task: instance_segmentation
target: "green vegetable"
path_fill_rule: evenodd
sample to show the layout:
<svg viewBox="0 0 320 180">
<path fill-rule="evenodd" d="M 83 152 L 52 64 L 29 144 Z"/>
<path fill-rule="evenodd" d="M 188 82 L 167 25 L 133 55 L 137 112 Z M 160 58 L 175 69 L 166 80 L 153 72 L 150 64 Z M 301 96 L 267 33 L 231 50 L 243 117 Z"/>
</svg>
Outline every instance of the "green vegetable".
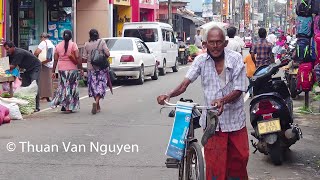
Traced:
<svg viewBox="0 0 320 180">
<path fill-rule="evenodd" d="M 1 97 L 6 98 L 10 98 L 10 96 L 11 98 L 10 93 L 4 92 L 6 93 L 2 93 Z"/>
<path fill-rule="evenodd" d="M 25 115 L 29 115 L 33 113 L 35 109 L 36 105 L 36 103 L 35 98 L 37 97 L 30 95 L 32 96 L 28 95 L 21 95 L 19 94 L 14 96 L 17 98 L 22 99 L 28 101 L 28 104 L 26 105 L 19 105 L 20 112 Z"/>
<path fill-rule="evenodd" d="M 197 47 L 194 45 L 190 45 L 189 47 L 189 51 L 190 55 L 192 55 L 198 53 L 199 50 L 198 47 Z"/>
</svg>

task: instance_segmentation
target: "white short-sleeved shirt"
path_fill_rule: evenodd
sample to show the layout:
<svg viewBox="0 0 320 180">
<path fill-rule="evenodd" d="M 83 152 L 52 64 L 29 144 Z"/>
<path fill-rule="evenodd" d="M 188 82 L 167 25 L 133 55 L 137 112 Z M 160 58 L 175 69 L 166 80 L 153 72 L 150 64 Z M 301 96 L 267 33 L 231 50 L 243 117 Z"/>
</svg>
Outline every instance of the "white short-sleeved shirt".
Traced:
<svg viewBox="0 0 320 180">
<path fill-rule="evenodd" d="M 189 79 L 193 83 L 200 75 L 201 79 L 201 82 L 204 93 L 205 105 L 210 106 L 212 101 L 223 97 L 229 94 L 234 90 L 238 90 L 244 92 L 246 91 L 246 76 L 245 67 L 243 62 L 242 57 L 239 53 L 226 49 L 225 50 L 225 67 L 224 72 L 220 73 L 220 77 L 217 73 L 214 60 L 207 54 L 202 54 L 196 57 L 191 66 L 185 77 Z M 216 130 L 218 131 L 220 127 L 222 132 L 230 132 L 237 131 L 245 127 L 246 123 L 246 117 L 245 113 L 243 95 L 241 95 L 240 98 L 231 103 L 224 105 L 224 110 L 221 116 L 219 116 L 219 122 Z M 204 110 L 200 119 L 200 124 L 203 128 L 206 127 L 206 111 Z"/>
<path fill-rule="evenodd" d="M 55 47 L 51 41 L 49 40 L 44 40 L 46 41 L 42 41 L 38 46 L 39 49 L 43 50 L 47 48 L 50 49 L 48 48 L 53 48 L 52 57 L 52 61 L 45 64 L 44 65 L 50 68 L 53 68 L 54 57 Z"/>
<path fill-rule="evenodd" d="M 233 38 L 229 38 L 228 40 L 228 44 L 226 48 L 227 48 L 234 51 L 241 53 L 242 52 L 241 45 L 238 41 Z"/>
</svg>

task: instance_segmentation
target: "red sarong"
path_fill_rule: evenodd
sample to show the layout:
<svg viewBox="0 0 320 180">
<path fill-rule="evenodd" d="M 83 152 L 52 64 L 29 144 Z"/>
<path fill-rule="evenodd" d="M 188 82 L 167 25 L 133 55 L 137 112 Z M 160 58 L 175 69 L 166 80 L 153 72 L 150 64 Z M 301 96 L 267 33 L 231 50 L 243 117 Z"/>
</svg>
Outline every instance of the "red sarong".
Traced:
<svg viewBox="0 0 320 180">
<path fill-rule="evenodd" d="M 207 144 L 205 146 L 204 150 L 206 165 L 206 180 L 227 180 L 231 179 L 238 180 L 247 180 L 248 178 L 247 169 L 246 169 L 249 156 L 249 152 L 248 135 L 246 127 L 238 131 L 232 132 L 225 132 L 217 131 L 215 135 L 209 139 Z"/>
</svg>

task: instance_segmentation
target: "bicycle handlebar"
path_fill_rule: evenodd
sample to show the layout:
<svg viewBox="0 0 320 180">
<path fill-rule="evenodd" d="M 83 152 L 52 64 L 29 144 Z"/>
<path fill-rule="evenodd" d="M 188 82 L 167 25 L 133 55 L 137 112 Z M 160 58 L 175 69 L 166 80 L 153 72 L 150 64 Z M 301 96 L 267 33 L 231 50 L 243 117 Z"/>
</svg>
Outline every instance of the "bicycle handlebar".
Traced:
<svg viewBox="0 0 320 180">
<path fill-rule="evenodd" d="M 213 110 L 217 111 L 217 106 L 195 106 L 193 107 L 197 109 L 208 110 Z M 176 107 L 177 105 L 177 104 L 166 102 L 168 101 L 164 101 L 167 106 L 170 107 Z"/>
</svg>

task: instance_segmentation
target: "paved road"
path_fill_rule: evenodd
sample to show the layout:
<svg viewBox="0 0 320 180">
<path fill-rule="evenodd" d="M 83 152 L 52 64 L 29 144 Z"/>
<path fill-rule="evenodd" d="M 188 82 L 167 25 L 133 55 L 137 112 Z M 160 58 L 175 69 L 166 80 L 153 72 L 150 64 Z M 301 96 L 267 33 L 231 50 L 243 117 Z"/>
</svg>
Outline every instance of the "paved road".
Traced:
<svg viewBox="0 0 320 180">
<path fill-rule="evenodd" d="M 0 133 L 0 179 L 78 179 L 143 180 L 175 180 L 178 172 L 174 169 L 167 169 L 164 164 L 166 156 L 164 155 L 170 134 L 173 119 L 167 117 L 168 110 L 164 110 L 162 114 L 159 113 L 160 106 L 156 104 L 156 96 L 169 91 L 181 81 L 187 70 L 187 66 L 181 68 L 178 73 L 170 73 L 156 81 L 148 80 L 141 86 L 126 84 L 118 86 L 113 95 L 108 94 L 102 105 L 103 109 L 101 113 L 96 115 L 90 115 L 92 99 L 86 98 L 86 89 L 81 89 L 81 96 L 85 97 L 81 101 L 81 112 L 70 114 L 62 114 L 58 109 L 45 111 L 26 118 L 21 121 L 14 121 L 10 124 L 2 125 Z M 318 137 L 313 134 L 319 131 L 301 116 L 299 122 L 303 123 L 302 127 L 305 132 L 305 139 L 293 146 L 291 156 L 283 166 L 277 167 L 273 166 L 268 157 L 258 153 L 250 156 L 248 168 L 251 179 L 320 179 L 316 172 L 318 170 L 315 162 L 320 158 Z M 203 101 L 199 79 L 187 91 L 182 97 L 191 98 L 200 103 Z M 16 151 L 10 152 L 5 148 L 9 142 L 16 143 Z M 31 145 L 38 146 L 38 151 L 52 151 L 50 152 L 34 152 Z M 103 156 L 104 148 L 109 146 L 108 152 Z M 66 153 L 63 144 L 67 147 L 70 141 L 70 147 Z M 96 152 L 98 142 L 100 149 Z M 197 137 L 201 137 L 200 130 Z M 44 146 L 50 144 L 50 148 Z M 173 102 L 178 99 L 174 97 Z M 25 152 L 21 151 L 23 146 Z M 246 107 L 248 111 L 248 101 Z M 28 149 L 27 141 L 30 145 Z M 10 144 L 9 148 L 14 147 Z M 89 151 L 92 146 L 92 152 Z"/>
</svg>

